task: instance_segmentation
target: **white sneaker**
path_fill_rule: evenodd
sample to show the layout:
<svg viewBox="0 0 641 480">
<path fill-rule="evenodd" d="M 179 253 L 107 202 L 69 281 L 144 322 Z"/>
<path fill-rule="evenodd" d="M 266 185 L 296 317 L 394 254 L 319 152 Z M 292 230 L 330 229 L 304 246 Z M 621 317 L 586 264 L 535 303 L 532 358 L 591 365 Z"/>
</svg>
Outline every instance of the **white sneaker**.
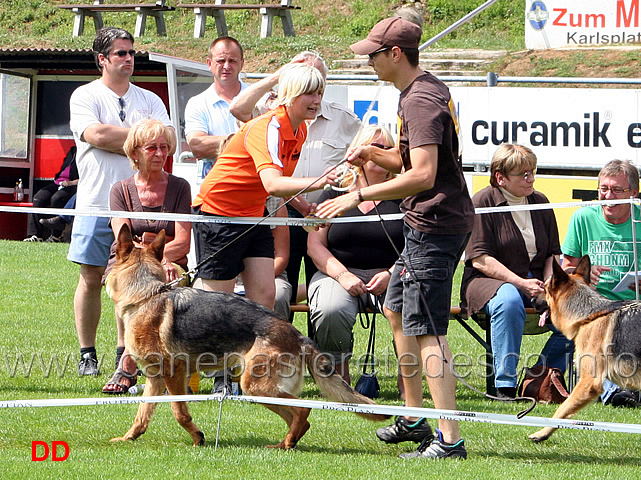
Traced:
<svg viewBox="0 0 641 480">
<path fill-rule="evenodd" d="M 26 242 L 41 242 L 44 240 L 36 235 L 33 235 L 29 237 L 24 239 L 23 241 Z"/>
</svg>

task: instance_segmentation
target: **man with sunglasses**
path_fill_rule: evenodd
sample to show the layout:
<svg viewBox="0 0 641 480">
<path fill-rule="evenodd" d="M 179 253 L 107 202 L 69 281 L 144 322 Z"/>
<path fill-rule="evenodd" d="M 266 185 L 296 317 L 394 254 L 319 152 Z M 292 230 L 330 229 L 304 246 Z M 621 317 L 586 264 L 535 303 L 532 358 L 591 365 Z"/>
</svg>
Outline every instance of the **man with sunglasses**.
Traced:
<svg viewBox="0 0 641 480">
<path fill-rule="evenodd" d="M 162 101 L 156 94 L 131 84 L 129 80 L 134 70 L 134 59 L 133 36 L 125 30 L 112 27 L 104 27 L 98 31 L 93 43 L 93 54 L 101 77 L 76 89 L 70 97 L 70 126 L 77 148 L 77 164 L 79 175 L 76 202 L 76 208 L 86 210 L 109 210 L 109 197 L 112 184 L 134 175 L 129 160 L 124 154 L 123 145 L 131 126 L 140 119 L 153 118 L 171 126 L 167 111 Z M 80 277 L 74 297 L 74 311 L 81 356 L 78 368 L 79 375 L 99 375 L 99 368 L 95 346 L 96 334 L 101 312 L 101 281 L 108 260 L 110 247 L 114 237 L 107 218 L 79 216 L 74 221 L 68 259 L 80 265 Z"/>
<path fill-rule="evenodd" d="M 371 161 L 399 175 L 384 183 L 368 186 L 325 202 L 318 207 L 316 215 L 321 218 L 331 218 L 340 215 L 364 201 L 403 198 L 401 209 L 405 214 L 405 246 L 401 259 L 396 263 L 387 291 L 384 312 L 391 326 L 401 366 L 407 407 L 423 407 L 422 364 L 436 409 L 456 410 L 456 379 L 450 369 L 452 357 L 446 338 L 449 319 L 452 279 L 472 229 L 474 211 L 463 174 L 459 150 L 458 125 L 455 108 L 449 90 L 442 82 L 419 67 L 419 45 L 422 28 L 396 16 L 377 23 L 365 39 L 350 47 L 356 54 L 369 55 L 369 62 L 381 80 L 392 82 L 400 92 L 398 112 L 399 129 L 397 148 L 385 150 L 372 146 L 359 147 L 348 154 L 349 161 L 358 165 Z M 402 454 L 401 458 L 466 458 L 467 454 L 456 420 L 439 419 L 436 439 L 424 418 L 401 416 L 393 425 L 377 430 L 377 437 L 388 443 L 407 441 L 422 442 L 416 452 Z"/>
<path fill-rule="evenodd" d="M 585 206 L 573 213 L 564 242 L 561 248 L 564 255 L 563 269 L 574 269 L 583 255 L 589 255 L 592 264 L 591 275 L 592 284 L 601 295 L 613 300 L 628 300 L 635 299 L 635 290 L 612 291 L 625 274 L 639 268 L 640 263 L 635 264 L 634 258 L 631 211 L 629 203 Z M 598 200 L 623 200 L 639 196 L 639 171 L 631 162 L 622 160 L 611 160 L 599 172 Z M 618 406 L 639 407 L 640 393 L 622 389 L 606 379 L 604 383 L 604 392 L 601 397 L 603 403 Z M 641 219 L 639 207 L 634 206 L 635 220 Z M 641 240 L 641 229 L 636 222 L 636 238 Z M 641 262 L 641 255 L 637 254 L 637 259 Z"/>
</svg>

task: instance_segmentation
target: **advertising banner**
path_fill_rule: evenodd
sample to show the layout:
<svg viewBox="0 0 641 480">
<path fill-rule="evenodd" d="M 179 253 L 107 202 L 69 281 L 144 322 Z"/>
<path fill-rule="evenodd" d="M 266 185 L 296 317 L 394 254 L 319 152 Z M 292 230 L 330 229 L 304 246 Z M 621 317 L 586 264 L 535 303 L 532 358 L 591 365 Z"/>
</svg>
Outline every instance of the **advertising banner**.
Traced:
<svg viewBox="0 0 641 480">
<path fill-rule="evenodd" d="M 488 166 L 495 149 L 502 143 L 518 143 L 531 147 L 537 155 L 539 168 L 548 168 L 574 170 L 598 170 L 608 161 L 615 158 L 631 160 L 640 167 L 641 130 L 640 93 L 635 89 L 464 87 L 450 87 L 460 118 L 463 162 L 468 166 Z M 393 87 L 348 86 L 347 105 L 370 123 L 379 123 L 389 127 L 396 134 L 396 114 L 399 92 Z"/>
<path fill-rule="evenodd" d="M 564 47 L 626 45 L 641 45 L 640 11 L 639 0 L 525 0 L 525 41 L 527 49 L 544 49 Z"/>
</svg>

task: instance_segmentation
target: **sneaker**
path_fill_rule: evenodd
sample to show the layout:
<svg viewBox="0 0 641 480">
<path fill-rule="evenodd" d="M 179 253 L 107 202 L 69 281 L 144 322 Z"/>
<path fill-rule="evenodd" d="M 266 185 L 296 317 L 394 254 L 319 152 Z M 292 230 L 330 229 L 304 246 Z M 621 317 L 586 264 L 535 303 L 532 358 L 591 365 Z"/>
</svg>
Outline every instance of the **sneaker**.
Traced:
<svg viewBox="0 0 641 480">
<path fill-rule="evenodd" d="M 41 242 L 44 240 L 36 235 L 33 235 L 29 237 L 24 239 L 23 242 Z"/>
<path fill-rule="evenodd" d="M 440 430 L 436 429 L 437 439 L 427 437 L 421 444 L 415 452 L 401 454 L 400 458 L 408 459 L 419 458 L 437 459 L 452 458 L 459 458 L 463 459 L 467 458 L 467 453 L 465 448 L 463 439 L 459 440 L 456 444 L 451 445 L 444 442 L 442 434 Z"/>
<path fill-rule="evenodd" d="M 98 376 L 100 372 L 99 371 L 97 358 L 90 353 L 85 353 L 82 357 L 78 365 L 78 372 L 79 376 Z"/>
<path fill-rule="evenodd" d="M 634 392 L 628 389 L 617 389 L 612 396 L 609 403 L 614 407 L 622 407 L 635 408 L 639 406 L 640 395 L 638 391 Z"/>
<path fill-rule="evenodd" d="M 232 384 L 231 380 L 225 381 L 225 377 L 216 377 L 214 382 L 214 386 L 212 390 L 212 394 L 216 394 L 220 393 L 227 394 L 232 394 Z"/>
<path fill-rule="evenodd" d="M 63 235 L 61 235 L 58 237 L 52 234 L 45 240 L 43 241 L 46 243 L 60 243 L 64 241 L 64 239 Z"/>
<path fill-rule="evenodd" d="M 516 398 L 516 387 L 499 387 L 501 388 L 497 388 L 495 396 L 500 399 L 505 400 L 512 400 Z"/>
<path fill-rule="evenodd" d="M 415 422 L 411 423 L 403 417 L 397 417 L 395 424 L 377 429 L 376 434 L 379 439 L 387 443 L 395 444 L 406 441 L 412 441 L 419 443 L 428 437 L 432 437 L 432 430 L 424 417 Z"/>
</svg>

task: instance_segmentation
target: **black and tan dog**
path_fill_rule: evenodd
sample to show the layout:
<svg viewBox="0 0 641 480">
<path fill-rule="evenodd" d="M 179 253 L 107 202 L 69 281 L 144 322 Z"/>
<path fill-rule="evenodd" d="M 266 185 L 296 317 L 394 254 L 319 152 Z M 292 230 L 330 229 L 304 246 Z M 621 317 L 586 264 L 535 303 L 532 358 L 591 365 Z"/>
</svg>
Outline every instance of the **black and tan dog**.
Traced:
<svg viewBox="0 0 641 480">
<path fill-rule="evenodd" d="M 167 289 L 164 285 L 165 274 L 161 265 L 165 241 L 164 230 L 148 248 L 134 248 L 129 228 L 126 224 L 119 232 L 116 263 L 109 278 L 110 293 L 125 326 L 125 345 L 147 372 L 145 396 L 162 395 L 166 388 L 171 395 L 185 394 L 190 373 L 197 370 L 218 370 L 235 363 L 242 366 L 241 387 L 247 395 L 293 398 L 302 391 L 304 367 L 308 366 L 322 393 L 334 402 L 373 404 L 371 400 L 355 391 L 336 374 L 331 364 L 310 339 L 302 335 L 289 323 L 270 310 L 237 295 L 186 288 Z M 272 447 L 287 449 L 294 447 L 309 428 L 308 417 L 311 409 L 265 404 L 267 408 L 281 416 L 290 428 L 284 440 Z M 204 445 L 204 435 L 192 421 L 186 402 L 174 402 L 171 408 L 179 424 L 189 432 L 195 445 Z M 112 441 L 136 439 L 146 431 L 156 405 L 144 402 L 139 407 L 134 423 L 125 435 Z M 359 414 L 371 420 L 385 420 L 385 415 Z"/>
<path fill-rule="evenodd" d="M 580 379 L 568 398 L 560 405 L 554 414 L 553 418 L 566 418 L 573 415 L 588 404 L 596 400 L 603 390 L 603 380 L 607 378 L 620 386 L 637 390 L 641 389 L 641 303 L 633 301 L 616 301 L 608 300 L 589 286 L 591 264 L 588 255 L 581 258 L 573 274 L 568 274 L 554 261 L 553 276 L 546 282 L 545 293 L 534 302 L 538 310 L 547 302 L 553 325 L 567 337 L 575 342 L 575 359 L 578 365 Z M 529 436 L 532 441 L 539 442 L 548 439 L 557 428 L 547 427 Z"/>
</svg>

